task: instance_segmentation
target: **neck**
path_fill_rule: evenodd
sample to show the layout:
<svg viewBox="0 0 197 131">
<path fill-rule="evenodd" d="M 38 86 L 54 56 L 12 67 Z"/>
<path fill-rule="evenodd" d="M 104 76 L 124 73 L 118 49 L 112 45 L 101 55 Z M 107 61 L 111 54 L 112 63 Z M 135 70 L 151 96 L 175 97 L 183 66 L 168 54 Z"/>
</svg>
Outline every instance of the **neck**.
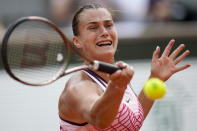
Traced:
<svg viewBox="0 0 197 131">
<path fill-rule="evenodd" d="M 99 75 L 108 82 L 109 80 L 109 74 L 107 73 L 102 72 L 94 70 L 94 72 L 98 74 Z M 98 61 L 106 62 L 107 63 L 114 64 L 115 62 L 114 63 L 114 58 L 110 59 L 101 59 L 103 60 L 99 59 Z M 90 62 L 85 61 L 85 64 L 88 64 Z"/>
<path fill-rule="evenodd" d="M 108 58 L 104 57 L 106 58 L 100 58 L 96 60 L 104 62 L 108 63 L 113 64 L 115 63 L 114 58 L 115 57 Z"/>
<path fill-rule="evenodd" d="M 94 60 L 98 60 L 99 61 L 108 63 L 113 64 L 115 63 L 114 57 L 109 58 L 111 59 L 107 58 L 104 58 L 92 59 L 92 62 Z M 90 63 L 91 62 L 85 61 L 83 62 L 86 64 Z M 91 60 L 91 59 L 90 58 L 90 60 Z"/>
</svg>

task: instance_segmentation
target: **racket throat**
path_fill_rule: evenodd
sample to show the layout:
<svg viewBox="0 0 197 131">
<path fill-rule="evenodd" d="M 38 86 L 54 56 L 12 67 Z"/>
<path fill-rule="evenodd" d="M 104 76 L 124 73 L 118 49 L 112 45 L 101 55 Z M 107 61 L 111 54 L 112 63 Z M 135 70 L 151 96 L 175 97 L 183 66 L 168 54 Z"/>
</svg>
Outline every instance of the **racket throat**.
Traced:
<svg viewBox="0 0 197 131">
<path fill-rule="evenodd" d="M 103 72 L 110 74 L 111 74 L 120 69 L 121 69 L 121 68 L 115 65 L 114 65 L 107 63 L 95 60 L 95 62 L 94 60 L 91 64 L 85 65 L 83 65 L 69 69 L 66 70 L 61 76 L 67 75 L 72 73 L 75 72 L 82 70 L 91 69 Z"/>
</svg>

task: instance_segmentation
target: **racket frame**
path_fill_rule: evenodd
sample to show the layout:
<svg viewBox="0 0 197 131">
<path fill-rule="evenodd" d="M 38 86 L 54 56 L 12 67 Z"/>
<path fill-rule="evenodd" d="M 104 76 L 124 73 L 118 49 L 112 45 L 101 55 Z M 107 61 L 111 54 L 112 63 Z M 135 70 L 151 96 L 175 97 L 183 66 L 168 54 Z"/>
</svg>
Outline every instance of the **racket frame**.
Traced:
<svg viewBox="0 0 197 131">
<path fill-rule="evenodd" d="M 68 44 L 66 44 L 65 43 L 65 42 L 69 42 L 65 37 L 64 35 L 55 24 L 47 19 L 43 18 L 44 17 L 33 16 L 29 16 L 27 17 L 23 17 L 17 20 L 8 27 L 7 31 L 4 36 L 2 43 L 2 52 L 1 50 L 3 64 L 6 71 L 11 77 L 17 81 L 18 81 L 26 85 L 35 86 L 42 86 L 47 85 L 55 81 L 61 76 L 63 75 L 66 69 L 67 69 L 70 62 L 70 46 L 68 48 Z M 51 79 L 50 80 L 35 84 L 36 83 L 31 83 L 23 81 L 13 74 L 8 63 L 7 56 L 7 45 L 9 38 L 14 30 L 18 26 L 22 23 L 28 21 L 32 21 L 30 20 L 34 20 L 43 22 L 47 24 L 59 33 L 59 34 L 63 40 L 66 47 L 67 51 L 67 57 L 66 61 L 60 69 L 60 71 Z M 70 45 L 70 42 L 69 44 Z"/>
</svg>

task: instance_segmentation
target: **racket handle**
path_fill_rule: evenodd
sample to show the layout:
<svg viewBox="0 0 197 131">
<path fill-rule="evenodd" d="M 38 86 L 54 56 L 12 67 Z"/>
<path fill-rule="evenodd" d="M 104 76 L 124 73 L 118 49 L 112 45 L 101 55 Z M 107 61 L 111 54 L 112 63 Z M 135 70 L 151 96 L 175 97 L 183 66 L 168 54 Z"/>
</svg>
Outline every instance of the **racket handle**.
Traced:
<svg viewBox="0 0 197 131">
<path fill-rule="evenodd" d="M 115 65 L 114 65 L 107 63 L 95 60 L 94 63 L 93 68 L 96 70 L 107 73 L 112 74 L 116 71 L 119 70 L 121 70 L 121 68 Z"/>
</svg>

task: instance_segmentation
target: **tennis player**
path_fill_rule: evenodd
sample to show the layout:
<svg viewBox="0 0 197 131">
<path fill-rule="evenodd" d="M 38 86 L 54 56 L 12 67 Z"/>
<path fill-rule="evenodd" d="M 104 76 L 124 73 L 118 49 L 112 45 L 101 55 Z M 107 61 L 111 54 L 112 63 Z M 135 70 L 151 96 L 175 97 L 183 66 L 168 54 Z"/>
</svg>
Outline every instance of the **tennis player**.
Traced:
<svg viewBox="0 0 197 131">
<path fill-rule="evenodd" d="M 154 102 L 154 101 L 147 98 L 144 94 L 142 90 L 138 96 L 132 89 L 130 82 L 134 74 L 134 69 L 122 61 L 115 63 L 114 56 L 117 49 L 118 39 L 117 33 L 112 16 L 108 10 L 102 6 L 97 4 L 91 4 L 84 6 L 77 11 L 72 22 L 74 36 L 73 41 L 76 47 L 80 49 L 89 59 L 107 62 L 121 67 L 123 69 L 117 71 L 111 75 L 93 70 L 85 70 L 75 73 L 67 82 L 59 100 L 60 131 L 65 131 L 129 131 L 138 131 L 142 125 L 143 122 L 150 110 Z M 165 49 L 161 57 L 159 58 L 160 49 L 158 46 L 153 54 L 150 74 L 149 78 L 156 77 L 164 81 L 168 80 L 174 73 L 181 71 L 191 66 L 188 64 L 179 67 L 175 66 L 184 59 L 189 54 L 188 50 L 181 54 L 179 53 L 185 46 L 182 44 L 170 54 L 171 49 L 175 41 L 171 40 Z M 88 62 L 84 61 L 85 65 Z"/>
</svg>

